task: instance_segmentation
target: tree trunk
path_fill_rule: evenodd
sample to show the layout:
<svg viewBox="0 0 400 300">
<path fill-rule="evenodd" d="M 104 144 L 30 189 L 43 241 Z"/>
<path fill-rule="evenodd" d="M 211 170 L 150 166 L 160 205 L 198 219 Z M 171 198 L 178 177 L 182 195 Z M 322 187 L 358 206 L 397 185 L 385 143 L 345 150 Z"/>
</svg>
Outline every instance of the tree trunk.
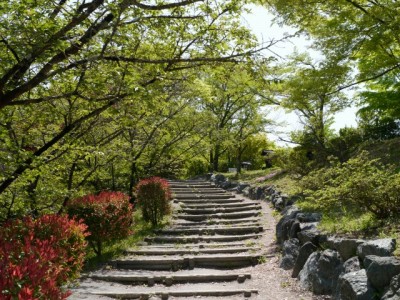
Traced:
<svg viewBox="0 0 400 300">
<path fill-rule="evenodd" d="M 216 144 L 214 150 L 214 154 L 213 167 L 213 171 L 217 171 L 216 172 L 219 170 L 219 161 L 220 149 L 220 145 L 218 144 Z"/>
<path fill-rule="evenodd" d="M 242 152 L 239 146 L 238 149 L 237 153 L 236 168 L 236 173 L 239 174 L 241 173 L 241 163 L 242 157 L 241 159 L 242 153 Z"/>
<path fill-rule="evenodd" d="M 136 165 L 136 161 L 133 161 L 131 164 L 129 182 L 129 196 L 130 196 L 132 200 L 130 201 L 134 201 L 134 195 L 133 191 L 136 184 L 138 180 L 137 169 Z"/>
</svg>

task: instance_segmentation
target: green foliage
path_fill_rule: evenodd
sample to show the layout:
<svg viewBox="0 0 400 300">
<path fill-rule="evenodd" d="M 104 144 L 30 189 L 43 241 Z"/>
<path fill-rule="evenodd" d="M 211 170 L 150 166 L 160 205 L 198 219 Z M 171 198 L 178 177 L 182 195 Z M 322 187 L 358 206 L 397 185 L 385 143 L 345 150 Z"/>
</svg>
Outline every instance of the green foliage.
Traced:
<svg viewBox="0 0 400 300">
<path fill-rule="evenodd" d="M 12 0 L 0 4 L 0 82 L 0 221 L 21 216 L 63 211 L 68 200 L 104 190 L 118 190 L 131 194 L 134 186 L 140 178 L 156 175 L 184 176 L 186 161 L 204 152 L 209 120 L 200 102 L 210 94 L 207 86 L 197 74 L 225 65 L 250 64 L 256 56 L 252 51 L 256 45 L 254 36 L 239 22 L 245 1 L 202 2 L 198 1 L 177 1 L 173 3 L 131 3 L 127 5 L 125 1 L 95 1 L 71 0 L 51 2 L 42 0 L 21 2 Z"/>
<path fill-rule="evenodd" d="M 249 148 L 252 143 L 257 143 L 257 139 L 261 140 L 261 132 L 265 131 L 265 126 L 271 122 L 261 110 L 268 101 L 258 95 L 266 88 L 266 81 L 264 77 L 266 73 L 261 66 L 263 62 L 261 60 L 255 59 L 252 63 L 238 64 L 209 69 L 201 73 L 203 84 L 207 86 L 207 93 L 202 96 L 200 104 L 204 112 L 208 117 L 205 130 L 209 151 L 209 159 L 212 170 L 217 171 L 226 170 L 230 167 L 236 167 L 240 173 L 240 163 L 244 160 L 244 156 L 255 158 L 247 155 L 256 149 Z"/>
<path fill-rule="evenodd" d="M 328 144 L 328 152 L 332 155 L 336 157 L 342 162 L 346 161 L 355 154 L 360 145 L 364 139 L 363 135 L 360 129 L 356 128 L 348 128 L 346 127 L 339 130 L 339 134 L 334 135 L 329 139 Z"/>
<path fill-rule="evenodd" d="M 366 141 L 359 145 L 357 152 L 368 151 L 370 159 L 380 159 L 381 162 L 388 165 L 393 165 L 397 171 L 400 171 L 400 154 L 398 150 L 400 149 L 400 138 L 396 138 L 388 140 L 372 140 Z"/>
<path fill-rule="evenodd" d="M 69 201 L 67 205 L 67 211 L 70 216 L 78 219 L 82 219 L 87 226 L 90 233 L 88 240 L 93 249 L 99 257 L 102 253 L 102 249 L 103 243 L 113 241 L 127 237 L 131 233 L 131 229 L 133 214 L 132 206 L 129 201 L 129 197 L 121 192 L 112 192 L 104 191 L 97 195 L 89 195 Z"/>
<path fill-rule="evenodd" d="M 331 161 L 331 166 L 314 171 L 300 181 L 301 188 L 305 196 L 304 200 L 300 202 L 300 207 L 307 210 L 315 210 L 321 212 L 330 218 L 337 218 L 337 219 L 353 217 L 357 218 L 367 214 L 379 220 L 397 216 L 400 214 L 399 206 L 400 204 L 400 189 L 398 185 L 400 181 L 400 174 L 396 173 L 393 168 L 383 164 L 377 159 L 369 159 L 366 151 L 342 164 L 336 161 Z"/>
<path fill-rule="evenodd" d="M 168 182 L 164 179 L 157 177 L 152 177 L 147 179 L 141 180 L 136 187 L 135 191 L 137 202 L 137 206 L 141 209 L 143 218 L 146 221 L 151 222 L 152 226 L 155 227 L 159 225 L 164 217 L 169 214 L 171 209 L 170 207 L 171 193 Z"/>
<path fill-rule="evenodd" d="M 87 226 L 80 221 L 70 220 L 67 216 L 55 215 L 44 215 L 35 220 L 29 217 L 19 220 L 8 221 L 0 228 L 0 287 L 2 299 L 65 299 L 70 294 L 64 290 L 63 286 L 71 280 L 77 278 L 83 265 L 86 251 L 86 243 L 85 239 Z"/>
<path fill-rule="evenodd" d="M 198 158 L 197 158 L 190 160 L 187 164 L 187 165 L 185 177 L 188 178 L 194 177 L 198 175 L 203 175 L 207 173 L 209 168 L 209 166 L 208 162 L 204 159 Z"/>
</svg>

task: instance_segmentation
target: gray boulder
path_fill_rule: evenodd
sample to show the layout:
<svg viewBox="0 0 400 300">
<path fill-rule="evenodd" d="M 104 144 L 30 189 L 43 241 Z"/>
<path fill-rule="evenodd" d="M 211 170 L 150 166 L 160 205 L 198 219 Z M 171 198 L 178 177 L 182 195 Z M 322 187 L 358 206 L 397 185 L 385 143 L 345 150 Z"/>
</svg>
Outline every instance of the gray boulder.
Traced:
<svg viewBox="0 0 400 300">
<path fill-rule="evenodd" d="M 249 184 L 245 183 L 241 183 L 243 182 L 239 183 L 237 187 L 236 186 L 236 190 L 238 193 L 242 193 L 244 189 L 250 186 Z"/>
<path fill-rule="evenodd" d="M 355 272 L 361 270 L 361 267 L 359 259 L 357 256 L 355 256 L 345 261 L 343 265 L 343 272 L 342 274 L 350 273 L 351 272 Z"/>
<path fill-rule="evenodd" d="M 280 267 L 286 270 L 292 269 L 298 256 L 299 252 L 300 244 L 298 239 L 293 238 L 288 240 L 283 243 L 283 247 L 282 252 L 283 256 L 281 261 L 280 263 Z"/>
<path fill-rule="evenodd" d="M 234 185 L 230 180 L 227 180 L 222 182 L 219 185 L 221 188 L 226 190 L 235 186 Z"/>
<path fill-rule="evenodd" d="M 366 258 L 368 267 L 366 268 L 366 272 L 368 279 L 371 283 L 373 287 L 374 287 L 380 291 L 382 291 L 389 286 L 391 281 L 394 276 L 400 274 L 400 260 L 394 257 L 367 256 Z"/>
<path fill-rule="evenodd" d="M 250 193 L 250 186 L 245 187 L 242 191 L 242 194 L 247 197 L 249 197 Z"/>
<path fill-rule="evenodd" d="M 317 246 L 316 246 L 310 242 L 306 242 L 299 250 L 298 256 L 295 262 L 292 273 L 292 277 L 294 278 L 298 277 L 298 276 L 300 272 L 303 268 L 310 255 L 317 250 Z"/>
<path fill-rule="evenodd" d="M 288 234 L 289 236 L 289 238 L 296 238 L 297 240 L 297 235 L 301 230 L 301 226 L 299 221 L 295 220 L 290 229 Z"/>
<path fill-rule="evenodd" d="M 288 239 L 288 237 L 290 229 L 294 222 L 296 216 L 299 211 L 297 208 L 293 207 L 294 208 L 286 210 L 283 216 L 279 221 L 276 226 L 276 233 L 277 243 L 282 245 L 284 241 Z"/>
<path fill-rule="evenodd" d="M 281 196 L 277 196 L 274 200 L 273 202 L 274 204 L 274 208 L 278 210 L 278 211 L 282 211 L 285 207 L 285 202 L 283 198 Z"/>
<path fill-rule="evenodd" d="M 307 242 L 311 242 L 316 245 L 318 246 L 325 243 L 327 239 L 327 235 L 326 234 L 322 234 L 317 228 L 317 223 L 301 223 L 300 226 L 301 227 L 301 231 L 297 233 L 297 236 L 301 243 L 301 244 L 305 244 Z"/>
<path fill-rule="evenodd" d="M 256 200 L 258 200 L 265 199 L 266 197 L 265 191 L 263 187 L 258 187 L 255 192 Z"/>
<path fill-rule="evenodd" d="M 358 246 L 365 242 L 362 240 L 356 239 L 338 238 L 334 237 L 330 237 L 327 239 L 327 243 L 328 247 L 334 249 L 338 251 L 343 261 L 345 261 L 352 257 L 357 255 L 357 250 Z"/>
<path fill-rule="evenodd" d="M 365 269 L 356 271 L 345 274 L 339 278 L 338 285 L 338 291 L 337 295 L 335 295 L 334 299 L 341 300 L 369 300 L 376 299 L 376 290 L 369 284 Z"/>
<path fill-rule="evenodd" d="M 397 275 L 392 278 L 390 285 L 383 297 L 380 299 L 385 300 L 400 300 L 400 275 Z"/>
<path fill-rule="evenodd" d="M 383 239 L 368 241 L 358 245 L 357 249 L 357 253 L 361 260 L 364 260 L 365 257 L 369 255 L 382 256 L 391 256 L 394 251 L 396 247 L 396 240 L 387 238 L 388 239 Z"/>
<path fill-rule="evenodd" d="M 303 268 L 299 274 L 300 284 L 305 288 L 311 291 L 316 294 L 332 294 L 336 289 L 338 279 L 342 269 L 342 264 L 338 252 L 328 249 L 321 253 L 315 252 L 311 254 Z"/>
<path fill-rule="evenodd" d="M 224 175 L 220 174 L 215 174 L 211 175 L 210 181 L 213 182 L 218 185 L 223 182 L 226 181 L 226 177 Z"/>
<path fill-rule="evenodd" d="M 302 212 L 297 215 L 297 218 L 300 222 L 305 223 L 314 222 L 318 222 L 321 220 L 322 216 L 322 214 L 318 213 L 306 213 Z"/>
</svg>

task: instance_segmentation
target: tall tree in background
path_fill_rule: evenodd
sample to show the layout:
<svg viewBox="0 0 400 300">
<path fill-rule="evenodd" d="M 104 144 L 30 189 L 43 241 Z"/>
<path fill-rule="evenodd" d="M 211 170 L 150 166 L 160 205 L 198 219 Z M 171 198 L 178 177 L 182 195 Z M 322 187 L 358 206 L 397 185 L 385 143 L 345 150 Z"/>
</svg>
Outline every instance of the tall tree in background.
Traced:
<svg viewBox="0 0 400 300">
<path fill-rule="evenodd" d="M 399 90 L 398 86 L 400 70 L 400 16 L 398 12 L 400 5 L 399 1 L 339 0 L 318 1 L 310 0 L 262 0 L 258 1 L 274 12 L 279 22 L 283 24 L 295 26 L 314 40 L 312 47 L 322 52 L 328 60 L 337 61 L 341 65 L 348 64 L 353 66 L 353 81 L 337 86 L 337 91 L 363 83 L 367 83 L 366 87 L 369 92 L 361 93 L 361 105 L 370 107 L 359 112 L 364 116 L 368 113 L 370 117 L 379 112 L 384 112 L 385 123 L 392 111 L 398 111 L 400 105 L 398 99 Z M 397 116 L 389 122 L 396 122 L 399 120 Z M 380 121 L 374 117 L 374 122 Z"/>
<path fill-rule="evenodd" d="M 290 63 L 286 65 L 286 73 L 282 75 L 282 81 L 277 84 L 281 92 L 280 99 L 281 106 L 297 113 L 304 128 L 304 134 L 310 137 L 306 141 L 301 139 L 296 142 L 303 143 L 307 143 L 317 152 L 323 157 L 327 155 L 327 141 L 329 137 L 330 127 L 333 122 L 333 116 L 348 105 L 348 100 L 344 94 L 336 91 L 339 85 L 346 81 L 349 68 L 345 65 L 341 65 L 334 61 L 325 61 L 318 63 L 313 62 L 307 55 L 294 55 Z"/>
<path fill-rule="evenodd" d="M 130 0 L 110 1 L 106 0 L 78 1 L 73 0 L 39 1 L 9 1 L 0 3 L 0 170 L 0 219 L 40 211 L 57 211 L 71 198 L 103 188 L 130 190 L 136 178 L 162 166 L 182 165 L 182 161 L 196 153 L 195 147 L 201 138 L 196 122 L 192 125 L 188 117 L 191 113 L 193 122 L 196 104 L 195 73 L 206 66 L 229 62 L 248 61 L 256 51 L 254 37 L 239 23 L 243 1 L 211 1 L 191 0 L 160 2 L 150 4 Z"/>
<path fill-rule="evenodd" d="M 220 162 L 220 158 L 228 149 L 230 144 L 235 143 L 237 139 L 244 140 L 244 136 L 249 137 L 251 134 L 244 133 L 244 128 L 248 126 L 247 130 L 256 133 L 261 129 L 264 122 L 263 118 L 256 112 L 260 112 L 265 100 L 258 96 L 254 91 L 262 88 L 262 84 L 265 74 L 257 72 L 253 64 L 239 64 L 226 67 L 215 68 L 202 75 L 203 80 L 207 86 L 209 92 L 208 97 L 204 98 L 202 105 L 202 109 L 209 114 L 210 118 L 208 129 L 208 135 L 210 143 L 209 162 L 213 171 L 219 171 Z"/>
</svg>

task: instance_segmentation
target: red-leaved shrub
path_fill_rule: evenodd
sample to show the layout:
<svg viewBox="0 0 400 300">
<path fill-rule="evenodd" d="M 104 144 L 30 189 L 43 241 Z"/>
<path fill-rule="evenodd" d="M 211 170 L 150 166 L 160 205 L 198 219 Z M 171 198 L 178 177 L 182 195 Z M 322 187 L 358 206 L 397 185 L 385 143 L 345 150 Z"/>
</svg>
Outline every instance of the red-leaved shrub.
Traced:
<svg viewBox="0 0 400 300">
<path fill-rule="evenodd" d="M 133 215 L 133 208 L 129 201 L 129 196 L 119 192 L 104 191 L 97 195 L 87 195 L 83 197 L 72 200 L 67 205 L 67 211 L 70 216 L 83 221 L 88 227 L 90 234 L 88 238 L 89 243 L 97 255 L 101 255 L 103 242 L 106 242 L 116 240 L 127 237 L 131 232 L 130 228 L 132 223 Z"/>
<path fill-rule="evenodd" d="M 45 215 L 35 220 L 27 216 L 22 220 L 15 220 L 5 223 L 0 230 L 0 299 L 21 299 L 25 300 L 38 299 L 49 299 L 54 300 L 65 299 L 70 293 L 62 290 L 61 286 L 77 277 L 83 265 L 85 255 L 86 243 L 85 239 L 87 226 L 74 220 L 70 220 L 67 216 L 55 215 Z"/>
<path fill-rule="evenodd" d="M 170 207 L 171 193 L 170 188 L 168 182 L 164 179 L 157 177 L 152 177 L 147 179 L 141 180 L 136 187 L 136 191 L 137 205 L 141 208 L 142 212 L 143 220 L 152 222 L 152 226 L 156 226 L 160 223 L 164 216 L 170 212 Z"/>
</svg>

